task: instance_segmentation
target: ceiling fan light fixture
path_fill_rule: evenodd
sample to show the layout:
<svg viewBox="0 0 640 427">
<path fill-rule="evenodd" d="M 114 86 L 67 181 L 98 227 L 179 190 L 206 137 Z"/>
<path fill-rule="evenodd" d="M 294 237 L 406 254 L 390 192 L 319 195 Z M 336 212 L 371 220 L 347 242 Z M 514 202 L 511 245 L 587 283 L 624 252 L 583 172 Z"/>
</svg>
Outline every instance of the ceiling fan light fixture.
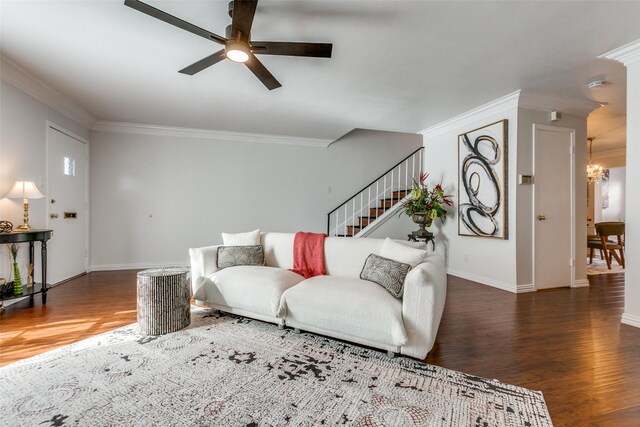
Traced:
<svg viewBox="0 0 640 427">
<path fill-rule="evenodd" d="M 225 45 L 225 49 L 226 55 L 228 59 L 235 62 L 242 63 L 246 62 L 249 58 L 249 54 L 250 50 L 248 46 L 241 42 L 231 41 Z"/>
<path fill-rule="evenodd" d="M 608 81 L 604 80 L 595 80 L 591 82 L 590 81 L 587 85 L 587 88 L 590 90 L 597 89 L 602 87 L 609 83 Z"/>
</svg>

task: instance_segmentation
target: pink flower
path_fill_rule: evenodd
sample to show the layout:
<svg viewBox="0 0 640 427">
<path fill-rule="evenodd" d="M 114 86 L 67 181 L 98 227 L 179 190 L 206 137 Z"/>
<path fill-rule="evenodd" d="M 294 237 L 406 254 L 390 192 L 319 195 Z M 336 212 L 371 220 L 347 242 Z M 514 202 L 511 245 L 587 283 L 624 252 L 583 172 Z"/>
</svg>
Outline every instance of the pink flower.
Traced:
<svg viewBox="0 0 640 427">
<path fill-rule="evenodd" d="M 425 182 L 429 175 L 429 173 L 427 172 L 422 172 L 420 175 L 419 179 L 419 183 L 422 185 L 424 185 Z"/>
</svg>

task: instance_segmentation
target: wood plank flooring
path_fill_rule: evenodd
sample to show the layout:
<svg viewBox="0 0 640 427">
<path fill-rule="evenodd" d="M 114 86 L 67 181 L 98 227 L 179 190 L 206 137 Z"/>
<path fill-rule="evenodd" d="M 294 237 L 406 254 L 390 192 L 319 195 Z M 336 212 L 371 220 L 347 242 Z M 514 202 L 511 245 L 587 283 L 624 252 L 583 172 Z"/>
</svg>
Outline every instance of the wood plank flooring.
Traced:
<svg viewBox="0 0 640 427">
<path fill-rule="evenodd" d="M 624 274 L 589 276 L 591 287 L 576 289 L 565 288 L 517 295 L 450 276 L 446 306 L 435 347 L 425 361 L 451 369 L 543 391 L 555 426 L 640 426 L 640 329 L 620 324 L 620 318 L 623 310 Z M 37 297 L 33 306 L 26 301 L 9 307 L 0 314 L 0 366 L 134 322 L 136 318 L 136 271 L 92 272 L 52 289 L 45 307 Z"/>
</svg>

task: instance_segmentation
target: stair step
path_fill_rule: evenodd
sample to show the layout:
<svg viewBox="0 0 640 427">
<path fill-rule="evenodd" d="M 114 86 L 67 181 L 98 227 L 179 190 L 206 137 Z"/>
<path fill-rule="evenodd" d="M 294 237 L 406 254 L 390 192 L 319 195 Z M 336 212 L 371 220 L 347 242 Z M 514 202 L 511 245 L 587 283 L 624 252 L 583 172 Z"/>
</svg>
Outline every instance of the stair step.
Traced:
<svg viewBox="0 0 640 427">
<path fill-rule="evenodd" d="M 386 209 L 383 207 L 377 207 L 375 208 L 370 208 L 369 216 L 372 217 L 377 217 L 383 214 L 387 209 Z"/>
<path fill-rule="evenodd" d="M 359 217 L 359 224 L 361 227 L 365 227 L 367 226 L 376 219 L 378 218 L 376 217 L 361 217 L 363 216 Z"/>
<path fill-rule="evenodd" d="M 388 198 L 384 199 L 380 199 L 380 206 L 387 207 L 385 208 L 390 208 L 401 200 L 401 198 Z"/>
<path fill-rule="evenodd" d="M 358 225 L 348 225 L 345 234 L 337 234 L 336 237 L 352 237 L 366 227 L 390 208 L 402 200 L 405 196 L 409 194 L 411 190 L 399 190 L 393 191 L 390 198 L 379 199 L 379 206 L 374 208 L 369 208 L 369 216 L 362 216 L 358 217 Z"/>
<path fill-rule="evenodd" d="M 411 190 L 399 190 L 397 191 L 393 191 L 392 196 L 394 198 L 403 198 L 409 194 Z"/>
<path fill-rule="evenodd" d="M 362 230 L 364 227 L 356 225 L 349 225 L 351 226 L 347 226 L 347 230 L 346 234 L 352 236 L 353 236 Z"/>
</svg>

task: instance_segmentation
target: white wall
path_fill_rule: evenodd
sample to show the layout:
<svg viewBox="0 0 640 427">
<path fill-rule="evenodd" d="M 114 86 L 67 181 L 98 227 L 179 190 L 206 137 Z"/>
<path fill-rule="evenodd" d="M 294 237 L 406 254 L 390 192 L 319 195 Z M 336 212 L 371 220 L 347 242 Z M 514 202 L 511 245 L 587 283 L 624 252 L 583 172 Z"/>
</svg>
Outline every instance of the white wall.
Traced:
<svg viewBox="0 0 640 427">
<path fill-rule="evenodd" d="M 607 169 L 622 167 L 626 167 L 626 148 L 607 151 L 597 152 L 593 154 L 593 162 Z M 593 223 L 602 221 L 603 213 L 600 208 L 601 204 L 601 188 L 599 183 L 592 183 L 588 187 L 589 196 L 587 210 L 587 216 L 592 219 L 591 226 L 593 226 Z M 623 205 L 621 209 L 623 213 L 617 214 L 622 218 L 624 218 L 624 211 L 625 207 L 624 202 L 624 188 L 622 197 Z"/>
<path fill-rule="evenodd" d="M 425 160 L 425 169 L 435 182 L 442 182 L 445 192 L 454 195 L 456 208 L 451 209 L 444 224 L 438 223 L 430 229 L 436 233 L 437 250 L 445 255 L 447 270 L 450 274 L 511 291 L 516 291 L 516 239 L 515 232 L 516 218 L 515 213 L 516 193 L 512 191 L 516 170 L 518 149 L 517 144 L 518 114 L 517 97 L 509 102 L 498 106 L 485 113 L 464 116 L 439 127 L 430 128 L 424 132 Z M 509 240 L 486 238 L 458 236 L 458 220 L 457 216 L 458 194 L 458 135 L 465 132 L 502 119 L 508 119 L 508 216 Z"/>
<path fill-rule="evenodd" d="M 458 152 L 457 136 L 464 132 L 503 119 L 508 119 L 508 214 L 509 240 L 458 236 L 456 209 L 448 217 L 445 225 L 438 227 L 438 250 L 446 254 L 448 273 L 513 292 L 533 291 L 533 253 L 532 249 L 533 195 L 533 185 L 518 185 L 518 174 L 533 175 L 533 124 L 538 123 L 576 129 L 576 141 L 586 140 L 586 115 L 575 115 L 563 113 L 563 119 L 553 123 L 549 122 L 549 112 L 519 107 L 519 98 L 511 95 L 424 131 L 425 161 L 426 168 L 436 180 L 442 180 L 447 192 L 457 196 Z M 584 168 L 576 166 L 576 253 L 583 253 L 586 242 L 586 182 Z M 576 144 L 576 165 L 586 165 L 586 146 Z M 576 263 L 576 280 L 579 285 L 586 285 L 586 266 Z"/>
<path fill-rule="evenodd" d="M 640 197 L 638 197 L 638 185 L 640 181 L 640 55 L 636 54 L 635 62 L 627 65 L 627 155 L 626 182 L 630 184 L 626 186 L 626 224 L 625 228 L 626 252 L 625 285 L 625 308 L 622 321 L 628 324 L 640 327 L 640 264 L 637 260 L 640 260 Z"/>
<path fill-rule="evenodd" d="M 640 265 L 637 261 L 640 257 L 640 200 L 637 196 L 637 185 L 640 181 L 640 39 L 601 55 L 600 58 L 621 62 L 627 67 L 627 111 L 626 160 L 626 201 L 625 251 L 626 255 L 625 274 L 625 306 L 621 322 L 633 326 L 640 327 Z"/>
<path fill-rule="evenodd" d="M 221 243 L 220 232 L 240 232 L 259 228 L 266 231 L 294 232 L 299 231 L 326 232 L 327 213 L 421 145 L 422 139 L 420 135 L 361 130 L 355 130 L 327 148 L 243 142 L 230 142 L 191 138 L 104 132 L 93 131 L 90 159 L 91 179 L 91 232 L 90 264 L 92 269 L 132 268 L 155 265 L 184 264 L 188 261 L 187 248 Z M 396 235 L 392 225 L 386 233 L 393 237 L 404 238 Z"/>
<path fill-rule="evenodd" d="M 400 215 L 396 214 L 385 223 L 377 229 L 372 232 L 368 237 L 371 238 L 381 238 L 390 237 L 403 240 L 407 240 L 409 234 L 414 231 L 418 230 L 419 226 L 412 221 L 411 218 L 404 214 Z M 438 220 L 428 229 L 433 232 L 440 220 Z"/>
<path fill-rule="evenodd" d="M 625 209 L 626 167 L 616 167 L 614 168 L 609 168 L 609 181 L 608 185 L 609 191 L 609 204 L 608 208 L 602 208 L 602 195 L 603 187 L 602 183 L 597 183 L 595 194 L 595 222 L 606 221 L 625 221 Z"/>
<path fill-rule="evenodd" d="M 576 217 L 575 232 L 576 239 L 574 252 L 579 261 L 586 249 L 587 221 L 587 184 L 586 179 L 587 147 L 585 143 L 587 136 L 587 117 L 573 114 L 563 113 L 560 120 L 553 122 L 549 122 L 549 112 L 523 108 L 519 108 L 518 115 L 518 159 L 517 174 L 533 175 L 533 124 L 540 124 L 575 129 L 576 133 L 575 156 L 575 213 Z M 519 185 L 515 176 L 512 188 L 517 189 L 517 199 L 516 214 L 518 219 L 517 228 L 517 256 L 518 286 L 526 288 L 533 284 L 533 230 L 534 214 L 533 210 L 534 186 L 530 185 Z M 585 263 L 576 261 L 576 279 L 577 285 L 583 286 L 588 284 Z"/>
<path fill-rule="evenodd" d="M 89 139 L 90 130 L 5 81 L 0 79 L 0 196 L 6 194 L 17 180 L 34 180 L 42 193 L 46 195 L 46 121 L 48 120 L 58 124 L 84 138 Z M 11 221 L 15 227 L 22 224 L 23 200 L 0 198 L 0 219 Z M 47 198 L 29 201 L 29 223 L 34 228 L 45 228 L 47 224 L 46 211 Z M 8 270 L 10 266 L 10 255 L 5 245 L 0 245 L 0 277 L 8 278 Z M 22 245 L 20 265 L 22 278 L 26 278 L 27 245 Z M 39 274 L 39 260 L 36 260 L 36 278 Z M 36 257 L 40 251 L 36 250 Z"/>
</svg>

